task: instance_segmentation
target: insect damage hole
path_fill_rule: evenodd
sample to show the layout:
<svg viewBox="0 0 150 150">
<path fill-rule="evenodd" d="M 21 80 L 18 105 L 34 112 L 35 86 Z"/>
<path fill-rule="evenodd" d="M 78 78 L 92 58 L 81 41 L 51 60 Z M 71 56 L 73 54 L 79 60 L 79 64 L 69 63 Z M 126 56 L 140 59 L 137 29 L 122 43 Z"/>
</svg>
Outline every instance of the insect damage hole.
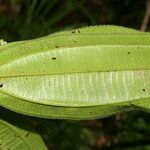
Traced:
<svg viewBox="0 0 150 150">
<path fill-rule="evenodd" d="M 3 84 L 0 84 L 0 88 L 4 87 L 3 86 Z"/>
</svg>

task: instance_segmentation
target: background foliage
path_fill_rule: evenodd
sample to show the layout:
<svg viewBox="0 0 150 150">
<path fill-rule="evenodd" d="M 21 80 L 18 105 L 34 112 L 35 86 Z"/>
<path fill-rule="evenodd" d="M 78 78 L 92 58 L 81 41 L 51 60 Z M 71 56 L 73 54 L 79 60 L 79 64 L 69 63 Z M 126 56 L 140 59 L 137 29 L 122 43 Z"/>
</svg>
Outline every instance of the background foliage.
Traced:
<svg viewBox="0 0 150 150">
<path fill-rule="evenodd" d="M 20 0 L 0 0 L 0 38 L 2 38 L 9 42 L 19 40 L 30 39 L 50 34 L 50 33 L 61 30 L 91 25 L 112 24 L 125 26 L 135 28 L 139 30 L 144 19 L 146 1 L 142 0 L 79 0 L 30 0 L 26 1 Z M 30 117 L 25 117 L 30 126 L 34 128 L 43 138 L 49 149 L 56 150 L 64 150 L 68 149 L 77 150 L 96 150 L 100 149 L 121 150 L 150 150 L 150 116 L 148 113 L 138 112 L 131 112 L 133 113 L 119 114 L 108 118 L 90 121 L 77 121 L 55 120 L 49 120 Z"/>
</svg>

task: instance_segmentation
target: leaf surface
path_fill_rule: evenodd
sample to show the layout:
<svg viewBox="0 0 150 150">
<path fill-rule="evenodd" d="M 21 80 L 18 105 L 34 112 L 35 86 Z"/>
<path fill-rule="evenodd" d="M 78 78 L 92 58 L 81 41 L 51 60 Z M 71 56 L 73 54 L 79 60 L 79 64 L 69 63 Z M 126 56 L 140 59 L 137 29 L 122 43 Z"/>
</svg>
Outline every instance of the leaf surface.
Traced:
<svg viewBox="0 0 150 150">
<path fill-rule="evenodd" d="M 111 115 L 115 113 L 135 109 L 140 107 L 141 102 L 150 101 L 150 33 L 142 33 L 135 30 L 120 27 L 106 26 L 96 27 L 84 28 L 75 30 L 56 33 L 46 37 L 33 40 L 7 44 L 0 47 L 0 100 L 0 105 L 18 112 L 35 116 L 49 118 L 89 119 L 102 117 Z M 147 103 L 146 107 L 150 108 L 150 105 Z"/>
</svg>

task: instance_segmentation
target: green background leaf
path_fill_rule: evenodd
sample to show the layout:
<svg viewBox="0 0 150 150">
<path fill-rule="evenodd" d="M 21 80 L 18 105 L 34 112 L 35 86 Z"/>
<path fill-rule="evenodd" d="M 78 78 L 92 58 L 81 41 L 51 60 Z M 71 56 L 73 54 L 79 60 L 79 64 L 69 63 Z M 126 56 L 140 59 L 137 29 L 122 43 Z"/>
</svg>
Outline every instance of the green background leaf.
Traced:
<svg viewBox="0 0 150 150">
<path fill-rule="evenodd" d="M 43 141 L 39 135 L 33 131 L 33 129 L 27 125 L 27 122 L 25 122 L 25 116 L 24 118 L 12 112 L 6 110 L 1 107 L 0 108 L 0 149 L 3 150 L 21 150 L 19 149 L 26 150 L 34 150 L 32 149 L 41 150 L 47 150 L 47 149 Z"/>
</svg>

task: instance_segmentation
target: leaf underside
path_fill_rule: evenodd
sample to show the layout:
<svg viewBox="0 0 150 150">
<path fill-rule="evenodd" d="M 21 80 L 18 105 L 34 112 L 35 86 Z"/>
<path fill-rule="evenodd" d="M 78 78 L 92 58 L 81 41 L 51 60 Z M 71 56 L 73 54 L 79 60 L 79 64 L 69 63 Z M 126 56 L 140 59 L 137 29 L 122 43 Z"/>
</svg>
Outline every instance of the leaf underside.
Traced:
<svg viewBox="0 0 150 150">
<path fill-rule="evenodd" d="M 21 113 L 40 117 L 49 118 L 84 119 L 90 119 L 109 116 L 118 112 L 122 112 L 137 109 L 150 109 L 150 33 L 142 33 L 134 30 L 121 27 L 109 26 L 97 26 L 95 27 L 84 28 L 70 31 L 66 31 L 58 33 L 45 37 L 28 41 L 16 42 L 0 46 L 0 105 L 4 107 Z"/>
</svg>

